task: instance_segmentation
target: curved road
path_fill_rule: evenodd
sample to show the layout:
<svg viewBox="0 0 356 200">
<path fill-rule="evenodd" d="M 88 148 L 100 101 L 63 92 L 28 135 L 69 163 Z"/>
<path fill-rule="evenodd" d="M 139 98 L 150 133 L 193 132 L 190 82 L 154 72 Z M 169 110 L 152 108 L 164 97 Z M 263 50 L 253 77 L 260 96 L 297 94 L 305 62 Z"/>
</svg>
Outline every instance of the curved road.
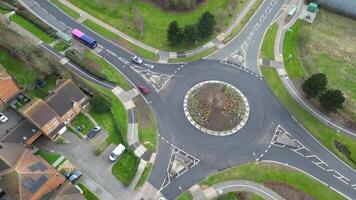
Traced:
<svg viewBox="0 0 356 200">
<path fill-rule="evenodd" d="M 100 54 L 124 74 L 135 85 L 146 81 L 152 91 L 146 98 L 156 115 L 159 133 L 159 149 L 149 182 L 166 197 L 171 200 L 197 182 L 210 174 L 242 163 L 259 160 L 273 160 L 293 166 L 308 173 L 349 198 L 356 197 L 356 172 L 345 164 L 326 149 L 295 121 L 279 101 L 273 95 L 259 73 L 257 56 L 264 32 L 276 15 L 280 14 L 282 6 L 287 3 L 286 0 L 269 0 L 264 2 L 241 33 L 224 48 L 207 59 L 186 64 L 169 65 L 147 62 L 139 68 L 129 62 L 132 55 L 115 44 L 88 29 L 63 13 L 46 0 L 37 0 L 35 5 L 29 0 L 22 0 L 29 7 L 35 9 L 36 14 L 59 29 L 65 29 L 78 28 L 96 39 L 100 45 Z M 247 98 L 251 108 L 249 120 L 245 126 L 238 133 L 224 137 L 217 137 L 204 134 L 195 129 L 187 120 L 183 112 L 183 99 L 187 91 L 195 84 L 206 80 L 218 80 L 228 82 L 241 90 Z M 163 88 L 159 88 L 143 77 L 141 71 L 149 70 L 161 76 L 170 76 Z M 176 174 L 170 174 L 172 161 L 179 156 L 183 156 L 191 161 L 185 169 Z M 281 132 L 287 132 L 298 146 L 294 147 L 275 143 L 275 133 Z M 83 77 L 93 81 L 94 77 L 89 78 L 85 71 L 77 69 L 74 65 L 66 64 L 72 69 Z M 100 79 L 94 81 L 108 84 Z M 57 22 L 53 22 L 53 16 Z"/>
</svg>

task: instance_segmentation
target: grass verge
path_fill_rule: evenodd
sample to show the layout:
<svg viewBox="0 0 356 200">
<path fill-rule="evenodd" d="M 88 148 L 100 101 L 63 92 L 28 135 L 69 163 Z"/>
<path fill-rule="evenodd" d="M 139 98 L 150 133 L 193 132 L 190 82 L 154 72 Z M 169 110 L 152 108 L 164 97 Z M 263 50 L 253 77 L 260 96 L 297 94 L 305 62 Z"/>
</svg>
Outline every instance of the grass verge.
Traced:
<svg viewBox="0 0 356 200">
<path fill-rule="evenodd" d="M 144 185 L 144 184 L 148 178 L 151 172 L 153 165 L 152 163 L 147 163 L 147 164 L 140 178 L 135 187 L 135 189 L 137 189 Z"/>
<path fill-rule="evenodd" d="M 268 182 L 275 181 L 284 183 L 295 188 L 303 191 L 309 195 L 316 199 L 331 199 L 335 200 L 340 199 L 345 199 L 341 195 L 309 176 L 301 172 L 286 168 L 280 165 L 273 164 L 255 163 L 247 163 L 218 173 L 207 178 L 199 184 L 204 188 L 208 187 L 220 182 L 231 180 L 248 180 L 262 184 Z"/>
<path fill-rule="evenodd" d="M 122 89 L 127 90 L 131 89 L 132 87 L 123 75 L 115 69 L 114 70 L 114 66 L 113 66 L 104 59 L 98 56 L 90 51 L 86 51 L 85 53 L 85 57 L 98 64 L 101 68 L 101 72 L 105 75 L 107 76 L 107 80 L 120 86 Z"/>
<path fill-rule="evenodd" d="M 177 200 L 193 200 L 193 197 L 190 191 L 185 191 L 185 192 L 179 195 L 176 199 Z"/>
<path fill-rule="evenodd" d="M 37 151 L 35 155 L 37 155 L 41 157 L 45 160 L 50 164 L 52 165 L 55 161 L 59 159 L 61 155 L 60 154 L 48 152 L 40 149 L 40 150 Z"/>
<path fill-rule="evenodd" d="M 264 37 L 261 49 L 261 52 L 262 56 L 264 59 L 275 60 L 274 53 L 274 48 L 276 36 L 278 29 L 278 25 L 279 24 L 275 23 L 273 25 L 269 27 Z"/>
<path fill-rule="evenodd" d="M 126 186 L 129 186 L 131 182 L 134 178 L 135 177 L 139 162 L 140 159 L 134 155 L 131 151 L 126 150 L 112 168 L 112 174 L 120 181 Z"/>
<path fill-rule="evenodd" d="M 69 45 L 62 41 L 58 42 L 58 43 L 54 45 L 54 49 L 60 52 L 66 50 L 69 46 Z"/>
<path fill-rule="evenodd" d="M 248 12 L 243 18 L 233 31 L 222 41 L 225 43 L 226 43 L 231 40 L 242 31 L 242 30 L 251 18 L 253 15 L 261 5 L 264 1 L 265 0 L 257 0 L 252 7 Z"/>
<path fill-rule="evenodd" d="M 107 38 L 114 42 L 119 44 L 123 47 L 126 48 L 139 56 L 155 61 L 159 60 L 158 59 L 158 55 L 139 47 L 129 42 L 122 38 L 118 35 L 108 30 L 92 21 L 88 19 L 84 21 L 83 24 L 94 31 Z"/>
<path fill-rule="evenodd" d="M 306 129 L 319 141 L 327 148 L 353 168 L 356 169 L 356 140 L 346 135 L 338 133 L 332 129 L 328 127 L 322 123 L 311 114 L 302 107 L 290 95 L 280 79 L 276 70 L 273 68 L 262 67 L 262 73 L 267 83 L 272 91 L 275 95 L 282 103 L 286 108 Z M 348 157 L 338 151 L 334 144 L 335 139 L 346 146 L 351 153 Z"/>
<path fill-rule="evenodd" d="M 169 59 L 168 62 L 173 63 L 186 62 L 190 62 L 195 61 L 201 59 L 206 56 L 207 56 L 211 54 L 217 50 L 219 49 L 216 47 L 211 47 L 213 48 L 209 48 L 209 49 L 199 53 L 192 56 L 186 57 L 184 57 Z"/>
<path fill-rule="evenodd" d="M 83 196 L 84 196 L 86 200 L 99 200 L 99 198 L 91 191 L 82 183 L 80 183 L 76 184 L 80 187 L 83 192 Z"/>
<path fill-rule="evenodd" d="M 33 34 L 37 37 L 44 42 L 48 44 L 53 42 L 55 39 L 39 28 L 34 24 L 24 18 L 20 16 L 15 14 L 10 17 L 10 19 L 25 29 Z"/>
<path fill-rule="evenodd" d="M 55 0 L 50 0 L 50 2 L 57 6 L 57 7 L 70 16 L 75 19 L 79 19 L 80 18 L 80 14 L 73 10 L 68 7 L 60 2 L 61 1 Z"/>
</svg>

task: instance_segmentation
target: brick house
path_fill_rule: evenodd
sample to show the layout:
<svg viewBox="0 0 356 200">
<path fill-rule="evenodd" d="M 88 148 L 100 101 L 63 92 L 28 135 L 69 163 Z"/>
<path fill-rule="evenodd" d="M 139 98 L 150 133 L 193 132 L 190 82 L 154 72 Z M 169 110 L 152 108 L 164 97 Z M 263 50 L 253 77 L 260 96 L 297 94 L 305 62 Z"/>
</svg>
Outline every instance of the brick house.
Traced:
<svg viewBox="0 0 356 200">
<path fill-rule="evenodd" d="M 5 69 L 0 65 L 0 107 L 17 95 L 20 91 L 16 84 L 15 83 L 9 75 L 7 74 Z"/>
<path fill-rule="evenodd" d="M 26 119 L 21 122 L 12 130 L 8 133 L 2 136 L 0 136 L 0 142 L 2 143 L 6 142 L 7 143 L 15 143 L 31 145 L 38 137 L 42 135 L 42 131 L 35 125 L 27 119 Z"/>
<path fill-rule="evenodd" d="M 74 82 L 69 79 L 65 81 L 54 90 L 52 94 L 45 99 L 48 105 L 56 112 L 60 119 L 61 123 L 68 123 L 81 112 L 89 105 L 89 99 L 80 89 L 80 88 L 75 85 Z"/>
<path fill-rule="evenodd" d="M 65 178 L 61 173 L 40 157 L 34 155 L 22 145 L 13 143 L 0 143 L 0 192 L 6 200 L 8 198 L 14 200 L 36 200 L 41 198 L 45 195 L 55 190 L 65 182 Z"/>
</svg>

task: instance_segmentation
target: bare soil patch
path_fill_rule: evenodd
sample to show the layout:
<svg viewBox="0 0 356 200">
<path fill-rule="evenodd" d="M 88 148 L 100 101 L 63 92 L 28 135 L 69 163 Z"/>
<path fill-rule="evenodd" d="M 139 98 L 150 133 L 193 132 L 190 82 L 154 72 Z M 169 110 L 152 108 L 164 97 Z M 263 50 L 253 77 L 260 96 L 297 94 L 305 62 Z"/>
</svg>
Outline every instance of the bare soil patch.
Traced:
<svg viewBox="0 0 356 200">
<path fill-rule="evenodd" d="M 300 190 L 285 183 L 275 181 L 272 181 L 264 183 L 265 186 L 271 189 L 283 197 L 288 200 L 315 200 L 315 199 L 304 192 Z"/>
<path fill-rule="evenodd" d="M 207 83 L 196 89 L 190 94 L 188 101 L 188 109 L 190 114 L 195 122 L 204 127 L 211 130 L 218 131 L 223 131 L 232 129 L 238 125 L 241 121 L 241 117 L 245 111 L 245 106 L 241 97 L 238 92 L 227 86 L 223 84 L 219 83 Z"/>
</svg>

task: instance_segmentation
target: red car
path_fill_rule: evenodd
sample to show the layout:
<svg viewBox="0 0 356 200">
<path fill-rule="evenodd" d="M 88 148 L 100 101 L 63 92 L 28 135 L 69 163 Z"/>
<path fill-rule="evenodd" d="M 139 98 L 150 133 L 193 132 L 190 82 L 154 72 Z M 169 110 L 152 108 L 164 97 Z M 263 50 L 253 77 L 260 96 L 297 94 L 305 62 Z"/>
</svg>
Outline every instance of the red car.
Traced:
<svg viewBox="0 0 356 200">
<path fill-rule="evenodd" d="M 146 86 L 143 84 L 141 84 L 137 86 L 141 93 L 145 95 L 147 95 L 150 91 L 150 89 Z"/>
</svg>

